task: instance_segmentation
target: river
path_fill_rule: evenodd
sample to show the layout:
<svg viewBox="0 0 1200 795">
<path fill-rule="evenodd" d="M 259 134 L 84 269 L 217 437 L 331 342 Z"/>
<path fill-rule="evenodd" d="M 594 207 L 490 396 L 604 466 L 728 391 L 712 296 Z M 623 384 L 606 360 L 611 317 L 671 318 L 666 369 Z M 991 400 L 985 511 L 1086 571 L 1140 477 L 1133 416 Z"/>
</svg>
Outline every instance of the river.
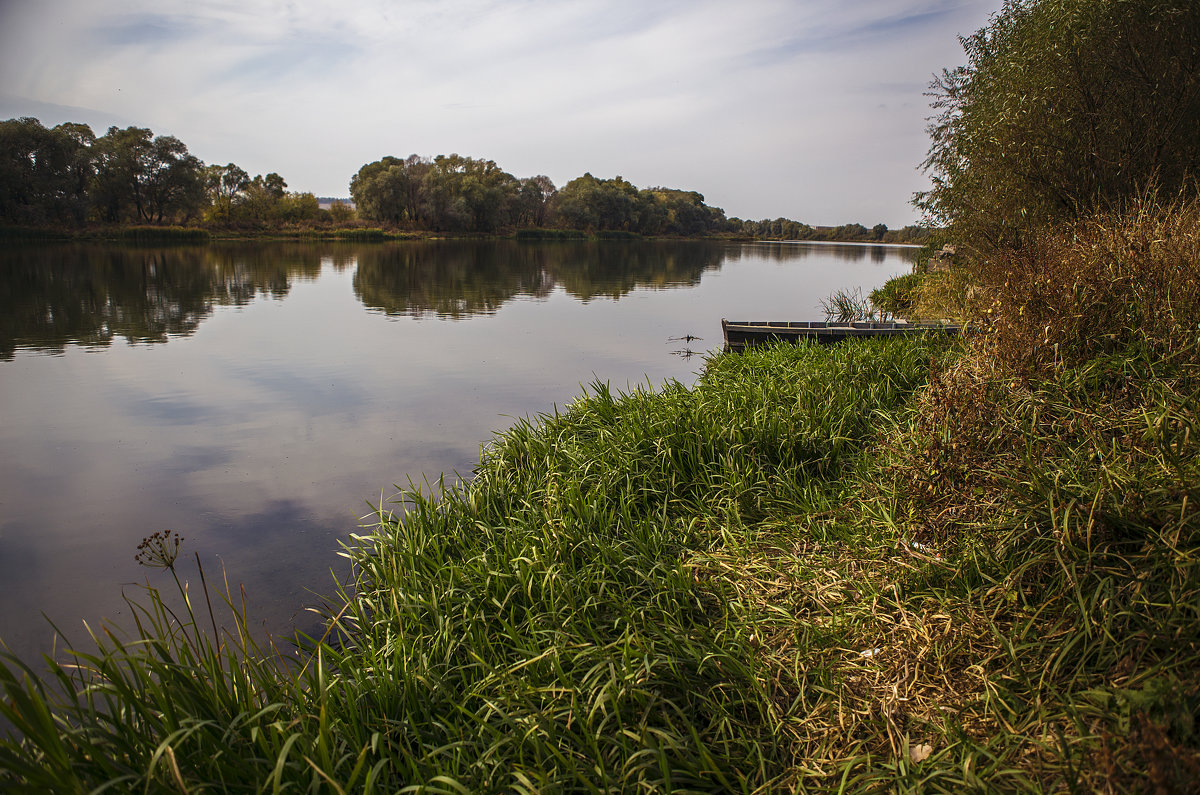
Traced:
<svg viewBox="0 0 1200 795">
<path fill-rule="evenodd" d="M 703 366 L 705 351 L 721 348 L 720 319 L 821 319 L 820 300 L 836 289 L 870 289 L 911 268 L 912 248 L 798 243 L 433 241 L 392 244 L 236 243 L 164 249 L 89 245 L 8 246 L 0 258 L 0 639 L 25 660 L 52 649 L 53 633 L 43 613 L 77 644 L 86 638 L 81 621 L 129 623 L 123 595 L 137 596 L 137 583 L 162 583 L 161 573 L 140 568 L 133 558 L 141 538 L 167 528 L 184 535 L 184 554 L 198 553 L 207 571 L 246 587 L 252 616 L 271 633 L 314 624 L 309 606 L 348 573 L 338 545 L 402 486 L 470 476 L 483 444 L 517 419 L 562 407 L 596 379 L 621 389 L 677 379 L 691 384 Z"/>
</svg>

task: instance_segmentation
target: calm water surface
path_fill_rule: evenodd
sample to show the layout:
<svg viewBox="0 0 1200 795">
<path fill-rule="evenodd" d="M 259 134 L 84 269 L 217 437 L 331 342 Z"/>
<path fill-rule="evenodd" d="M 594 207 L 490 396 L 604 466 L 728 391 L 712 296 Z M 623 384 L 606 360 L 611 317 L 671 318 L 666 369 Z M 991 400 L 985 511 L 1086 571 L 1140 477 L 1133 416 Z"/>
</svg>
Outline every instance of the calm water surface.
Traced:
<svg viewBox="0 0 1200 795">
<path fill-rule="evenodd" d="M 567 404 L 595 379 L 621 388 L 673 379 L 693 383 L 705 352 L 721 346 L 720 319 L 821 319 L 819 301 L 837 288 L 871 289 L 910 267 L 911 250 L 894 247 L 789 244 L 623 243 L 523 244 L 493 241 L 355 245 L 246 244 L 167 249 L 68 246 L 11 248 L 0 255 L 0 638 L 25 659 L 51 649 L 52 634 L 43 612 L 77 643 L 84 637 L 81 623 L 128 618 L 122 591 L 136 595 L 135 583 L 165 579 L 133 561 L 138 542 L 155 530 L 177 529 L 211 572 L 224 565 L 232 585 L 245 584 L 253 615 L 274 633 L 313 623 L 303 609 L 349 572 L 337 545 L 400 486 L 471 472 L 483 444 L 514 420 Z M 703 341 L 670 341 L 691 333 Z"/>
</svg>

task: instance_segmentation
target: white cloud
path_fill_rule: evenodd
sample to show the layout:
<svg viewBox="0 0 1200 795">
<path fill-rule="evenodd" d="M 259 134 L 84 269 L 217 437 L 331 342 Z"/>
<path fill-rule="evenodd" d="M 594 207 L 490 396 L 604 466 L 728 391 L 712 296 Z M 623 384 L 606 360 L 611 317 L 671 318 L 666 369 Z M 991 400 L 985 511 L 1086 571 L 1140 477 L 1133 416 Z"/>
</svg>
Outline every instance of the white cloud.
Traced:
<svg viewBox="0 0 1200 795">
<path fill-rule="evenodd" d="M 955 35 L 978 28 L 997 4 L 986 0 L 866 0 L 849 4 L 836 0 L 647 2 L 643 0 L 369 0 L 346 4 L 309 1 L 187 2 L 181 0 L 48 0 L 3 5 L 0 62 L 8 91 L 42 110 L 53 104 L 83 108 L 178 136 L 205 161 L 238 163 L 252 172 L 281 172 L 294 189 L 341 195 L 359 165 L 385 155 L 459 153 L 491 158 L 519 177 L 544 172 L 560 183 L 588 171 L 603 177 L 621 174 L 635 183 L 698 189 L 713 203 L 740 217 L 787 216 L 815 223 L 884 222 L 894 226 L 914 220 L 908 197 L 925 183 L 915 170 L 924 152 L 925 87 L 933 72 L 962 60 Z M 9 98 L 0 108 L 19 116 L 21 103 Z"/>
</svg>

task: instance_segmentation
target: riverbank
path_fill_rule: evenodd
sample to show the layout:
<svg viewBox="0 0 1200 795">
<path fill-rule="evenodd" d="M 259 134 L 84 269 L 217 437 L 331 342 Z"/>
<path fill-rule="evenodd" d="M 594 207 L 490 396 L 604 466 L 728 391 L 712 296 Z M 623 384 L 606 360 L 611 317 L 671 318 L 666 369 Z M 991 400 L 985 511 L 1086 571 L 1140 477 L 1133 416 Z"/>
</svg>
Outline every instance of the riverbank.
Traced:
<svg viewBox="0 0 1200 795">
<path fill-rule="evenodd" d="M 838 244 L 920 246 L 912 243 L 884 243 L 877 241 L 822 239 L 800 241 L 776 238 L 759 238 L 735 233 L 718 233 L 689 236 L 645 236 L 634 232 L 602 230 L 592 232 L 570 229 L 524 229 L 493 234 L 458 234 L 420 230 L 410 231 L 361 226 L 328 228 L 312 227 L 301 228 L 243 229 L 182 226 L 98 226 L 77 228 L 0 227 L 0 241 L 17 242 L 47 242 L 54 241 L 109 242 L 162 245 L 169 244 L 202 244 L 212 241 L 331 241 L 378 242 L 447 239 L 544 241 L 695 240 L 729 242 L 802 242 Z"/>
<path fill-rule="evenodd" d="M 920 337 L 714 356 L 693 389 L 676 384 L 621 395 L 599 384 L 559 414 L 519 423 L 489 446 L 473 480 L 460 490 L 406 494 L 404 522 L 386 513 L 347 549 L 357 575 L 330 603 L 327 636 L 305 641 L 299 655 L 257 647 L 237 597 L 211 618 L 194 570 L 166 541 L 152 542 L 152 562 L 193 583 L 189 611 L 169 589 L 148 593 L 144 641 L 81 657 L 92 689 L 63 703 L 9 659 L 0 711 L 27 733 L 27 744 L 0 743 L 5 788 L 87 790 L 108 782 L 194 791 L 218 781 L 226 789 L 280 786 L 388 792 L 413 784 L 431 791 L 771 791 L 886 788 L 910 791 L 1184 788 L 1200 769 L 1193 715 L 1200 710 L 1200 492 L 1200 325 L 1200 214 L 1194 206 L 1151 218 L 1098 218 L 1022 252 L 979 263 L 962 306 L 977 332 L 963 342 Z M 57 682 L 72 689 L 85 674 L 62 667 Z"/>
</svg>

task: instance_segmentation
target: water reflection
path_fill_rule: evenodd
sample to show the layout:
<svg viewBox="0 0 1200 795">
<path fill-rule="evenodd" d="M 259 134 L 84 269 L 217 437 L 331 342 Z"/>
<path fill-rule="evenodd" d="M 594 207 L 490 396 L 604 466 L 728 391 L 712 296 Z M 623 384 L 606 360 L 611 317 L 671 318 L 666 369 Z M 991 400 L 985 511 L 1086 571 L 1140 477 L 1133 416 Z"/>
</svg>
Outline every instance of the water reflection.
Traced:
<svg viewBox="0 0 1200 795">
<path fill-rule="evenodd" d="M 493 313 L 516 297 L 544 298 L 558 288 L 582 302 L 597 298 L 618 299 L 636 290 L 694 287 L 705 273 L 747 257 L 784 263 L 814 257 L 854 262 L 866 259 L 879 264 L 890 256 L 911 257 L 909 250 L 870 246 L 780 243 L 732 246 L 705 242 L 597 243 L 518 243 L 514 241 L 434 241 L 383 245 L 313 244 L 215 244 L 210 246 L 160 249 L 93 246 L 20 247 L 0 254 L 0 359 L 11 360 L 18 348 L 61 354 L 69 344 L 104 348 L 120 337 L 131 343 L 157 343 L 192 334 L 217 306 L 243 306 L 260 297 L 283 299 L 295 280 L 315 280 L 325 262 L 340 272 L 356 264 L 353 292 L 366 308 L 392 316 L 460 318 Z"/>
<path fill-rule="evenodd" d="M 583 302 L 598 297 L 618 299 L 636 289 L 696 286 L 705 271 L 720 269 L 725 248 L 717 244 L 695 243 L 519 243 L 512 241 L 447 241 L 361 249 L 354 284 L 356 294 L 366 307 L 389 314 L 417 317 L 430 313 L 442 318 L 460 318 L 480 314 L 490 314 L 515 297 L 545 298 L 557 287 Z"/>
<path fill-rule="evenodd" d="M 0 253 L 0 358 L 10 361 L 18 348 L 61 354 L 68 345 L 107 347 L 118 337 L 132 343 L 162 343 L 172 336 L 190 336 L 217 306 L 244 306 L 259 297 L 281 298 L 287 295 L 294 279 L 315 279 L 322 269 L 322 253 L 311 246 L 280 246 L 270 249 L 257 244 L 152 249 L 148 248 L 88 246 L 20 247 Z M 330 261 L 334 267 L 346 268 L 354 261 L 344 252 Z"/>
<path fill-rule="evenodd" d="M 366 307 L 390 315 L 419 316 L 430 313 L 449 318 L 459 318 L 480 314 L 491 314 L 517 295 L 541 297 L 548 295 L 554 287 L 544 268 L 543 247 L 518 245 L 507 241 L 449 241 L 373 247 L 360 250 L 354 285 L 355 294 Z"/>
<path fill-rule="evenodd" d="M 914 262 L 919 248 L 911 246 L 886 246 L 869 244 L 845 243 L 766 241 L 737 249 L 732 249 L 728 258 L 732 261 L 746 257 L 771 260 L 781 262 L 803 260 L 813 257 L 848 262 L 860 262 L 869 258 L 872 263 L 881 263 L 890 258 L 897 258 L 910 263 Z"/>
</svg>

